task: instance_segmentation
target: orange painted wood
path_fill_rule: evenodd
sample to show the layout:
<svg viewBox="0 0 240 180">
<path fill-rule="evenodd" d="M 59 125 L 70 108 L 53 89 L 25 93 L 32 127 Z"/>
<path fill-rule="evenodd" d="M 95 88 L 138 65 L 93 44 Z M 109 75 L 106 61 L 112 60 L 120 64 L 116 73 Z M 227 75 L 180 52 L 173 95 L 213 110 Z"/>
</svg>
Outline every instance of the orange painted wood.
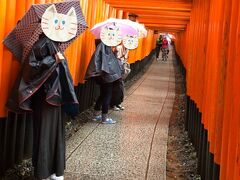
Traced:
<svg viewBox="0 0 240 180">
<path fill-rule="evenodd" d="M 231 68 L 230 64 L 231 64 L 232 60 L 229 56 L 229 52 L 230 48 L 228 44 L 230 43 L 230 35 L 229 31 L 230 25 L 231 5 L 231 3 L 230 3 L 223 5 L 222 13 L 223 17 L 222 16 L 223 31 L 222 33 L 224 37 L 222 40 L 222 44 L 221 47 L 222 47 L 219 52 L 220 56 L 219 57 L 220 61 L 219 66 L 218 76 L 219 76 L 217 93 L 218 101 L 216 105 L 215 127 L 215 138 L 213 143 L 215 143 L 214 146 L 215 161 L 218 163 L 221 163 L 222 145 L 223 127 L 224 118 L 224 113 L 228 113 L 223 111 L 226 110 L 225 104 L 225 100 L 226 98 L 230 98 L 232 97 L 228 95 L 225 99 L 226 93 L 226 83 L 228 83 L 226 78 L 227 68 Z"/>
<path fill-rule="evenodd" d="M 2 66 L 1 77 L 3 77 L 2 80 L 1 81 L 1 95 L 0 102 L 6 102 L 7 98 L 8 97 L 10 93 L 9 89 L 11 88 L 10 85 L 10 80 L 6 78 L 3 78 L 6 77 L 11 77 L 11 69 L 13 57 L 10 51 L 9 52 L 5 46 L 3 49 L 3 59 L 4 59 L 1 65 Z M 5 28 L 5 36 L 10 32 L 15 23 L 15 15 L 16 1 L 14 0 L 8 0 L 7 3 L 6 10 L 6 14 L 7 12 L 11 12 L 11 16 L 10 17 L 7 13 L 6 15 Z M 0 103 L 0 114 L 4 114 L 6 110 L 5 105 L 6 104 Z"/>
<path fill-rule="evenodd" d="M 186 31 L 177 33 L 176 46 L 177 51 L 182 59 L 187 70 L 187 94 L 196 102 L 199 109 L 202 113 L 202 117 L 204 126 L 208 131 L 210 146 L 210 150 L 214 155 L 214 161 L 221 166 L 221 170 L 220 179 L 231 179 L 236 180 L 240 179 L 240 168 L 239 164 L 240 158 L 240 139 L 239 102 L 240 104 L 239 95 L 239 52 L 239 12 L 240 6 L 237 0 L 224 1 L 214 0 L 212 1 L 194 0 L 189 25 L 186 26 Z M 204 12 L 209 12 L 209 16 L 207 13 L 203 15 Z"/>
<path fill-rule="evenodd" d="M 235 146 L 236 150 L 236 157 L 234 160 L 234 179 L 240 179 L 240 130 L 239 132 L 240 126 L 240 120 L 239 122 L 240 113 L 239 108 L 240 110 L 240 100 L 239 91 L 240 87 L 239 80 L 239 76 L 238 76 L 240 64 L 240 35 L 239 37 L 240 31 L 240 4 L 238 4 L 238 9 L 237 22 L 237 32 L 236 32 L 238 35 L 236 39 L 236 59 L 235 63 L 233 76 L 234 76 L 233 80 L 233 84 L 235 84 L 235 87 L 233 93 L 234 98 L 234 102 L 233 119 L 234 117 L 237 121 L 236 127 L 237 129 L 237 133 L 238 133 L 235 138 L 237 139 L 236 142 L 237 142 Z M 235 3 L 237 3 L 236 1 Z"/>
<path fill-rule="evenodd" d="M 226 87 L 225 98 L 226 109 L 224 112 L 223 137 L 224 136 L 222 143 L 222 147 L 225 154 L 222 154 L 221 163 L 221 167 L 226 168 L 221 171 L 221 179 L 234 179 L 235 172 L 237 169 L 236 164 L 237 158 L 238 160 L 237 152 L 239 133 L 239 117 L 236 116 L 238 113 L 236 108 L 239 106 L 239 102 L 237 101 L 239 97 L 239 85 L 235 82 L 238 78 L 236 74 L 235 74 L 238 67 L 235 67 L 239 60 L 239 56 L 237 59 L 237 48 L 238 42 L 235 38 L 238 36 L 237 31 L 237 25 L 239 22 L 239 2 L 232 0 L 232 4 L 229 3 L 230 8 L 229 11 L 231 14 L 231 18 L 228 22 L 230 25 L 228 29 L 229 38 L 228 61 L 227 77 L 226 81 L 227 81 Z"/>
<path fill-rule="evenodd" d="M 5 34 L 5 29 L 6 13 L 7 2 L 6 0 L 2 0 L 1 2 L 0 0 L 0 23 L 1 21 L 0 26 L 0 39 L 2 40 L 4 38 Z M 0 59 L 3 59 L 3 48 L 4 48 L 2 43 L 0 43 Z M 3 61 L 0 61 L 0 86 L 1 88 L 2 72 L 2 65 Z"/>
<path fill-rule="evenodd" d="M 148 37 L 139 40 L 139 47 L 135 50 L 130 51 L 129 56 L 129 62 L 133 63 L 137 60 L 142 60 L 154 48 L 158 34 L 154 34 L 153 30 L 175 33 L 175 40 L 176 50 L 180 56 L 187 71 L 187 94 L 196 102 L 197 106 L 202 114 L 202 122 L 208 131 L 210 146 L 210 150 L 214 155 L 214 161 L 221 166 L 220 179 L 231 179 L 236 180 L 240 179 L 240 90 L 239 75 L 240 59 L 239 55 L 240 51 L 240 22 L 240 7 L 239 0 L 231 0 L 227 1 L 221 0 L 168 0 L 134 0 L 130 1 L 118 0 L 81 0 L 80 3 L 87 22 L 90 28 L 80 36 L 65 52 L 67 56 L 70 69 L 75 85 L 79 83 L 84 83 L 84 76 L 92 54 L 95 49 L 94 37 L 89 30 L 97 23 L 105 20 L 110 17 L 127 18 L 129 13 L 135 13 L 139 16 L 137 22 L 144 23 L 148 30 Z M 15 26 L 17 21 L 21 18 L 29 7 L 34 3 L 42 3 L 59 2 L 62 0 L 28 0 L 24 1 L 10 0 L 0 0 L 0 40 L 2 41 L 8 32 Z M 10 52 L 0 43 L 0 85 L 1 89 L 0 100 L 0 117 L 4 117 L 6 112 L 5 103 L 10 91 L 19 71 L 20 64 L 14 60 Z M 11 16 L 8 16 L 7 12 L 11 12 Z"/>
<path fill-rule="evenodd" d="M 166 10 L 183 11 L 190 11 L 191 9 L 191 3 L 189 2 L 177 2 L 159 1 L 149 1 L 145 0 L 141 1 L 135 0 L 130 1 L 118 0 L 106 0 L 106 2 L 110 3 L 113 7 L 125 9 L 123 8 L 128 8 L 145 9 L 162 10 Z"/>
<path fill-rule="evenodd" d="M 187 25 L 189 21 L 185 20 L 168 19 L 164 19 L 158 16 L 152 16 L 148 17 L 142 18 L 140 17 L 139 16 L 138 21 L 145 24 L 160 24 L 175 25 L 185 25 L 185 26 Z"/>
</svg>

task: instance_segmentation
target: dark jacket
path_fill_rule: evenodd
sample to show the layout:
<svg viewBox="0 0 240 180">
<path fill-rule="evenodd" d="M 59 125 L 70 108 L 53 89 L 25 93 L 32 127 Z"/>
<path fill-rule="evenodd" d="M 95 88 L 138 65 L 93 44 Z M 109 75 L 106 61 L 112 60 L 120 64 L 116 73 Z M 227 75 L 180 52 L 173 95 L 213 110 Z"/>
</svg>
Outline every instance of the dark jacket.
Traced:
<svg viewBox="0 0 240 180">
<path fill-rule="evenodd" d="M 112 51 L 111 47 L 105 45 L 101 42 L 97 47 L 90 61 L 85 77 L 85 79 L 88 79 L 92 77 L 100 77 L 102 81 L 102 83 L 110 83 L 115 81 L 121 78 L 121 70 L 122 72 L 119 62 L 119 60 L 117 59 Z"/>
<path fill-rule="evenodd" d="M 11 95 L 7 102 L 7 106 L 11 112 L 12 111 L 19 113 L 27 111 L 32 111 L 31 102 L 31 98 L 37 90 L 41 87 L 43 87 L 46 94 L 46 101 L 50 104 L 54 106 L 60 106 L 66 104 L 78 104 L 78 101 L 74 91 L 73 81 L 68 68 L 67 61 L 63 59 L 61 62 L 57 63 L 55 59 L 55 55 L 58 50 L 57 45 L 51 40 L 44 36 L 37 41 L 32 48 L 28 59 L 23 63 L 21 71 L 15 84 Z"/>
</svg>

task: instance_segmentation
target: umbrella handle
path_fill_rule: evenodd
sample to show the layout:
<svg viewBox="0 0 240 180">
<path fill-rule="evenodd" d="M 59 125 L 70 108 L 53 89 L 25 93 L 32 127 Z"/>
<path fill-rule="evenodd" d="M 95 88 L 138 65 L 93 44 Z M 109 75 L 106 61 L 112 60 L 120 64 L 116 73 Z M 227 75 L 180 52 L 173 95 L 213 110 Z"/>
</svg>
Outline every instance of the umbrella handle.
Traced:
<svg viewBox="0 0 240 180">
<path fill-rule="evenodd" d="M 56 53 L 60 52 L 60 51 L 56 46 L 54 42 L 52 42 L 52 45 Z"/>
</svg>

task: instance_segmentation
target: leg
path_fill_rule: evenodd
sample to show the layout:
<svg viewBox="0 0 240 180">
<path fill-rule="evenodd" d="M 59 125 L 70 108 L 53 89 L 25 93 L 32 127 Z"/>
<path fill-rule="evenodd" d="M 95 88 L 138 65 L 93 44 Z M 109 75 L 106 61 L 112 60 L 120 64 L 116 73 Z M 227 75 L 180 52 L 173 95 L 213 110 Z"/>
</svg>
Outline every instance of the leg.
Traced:
<svg viewBox="0 0 240 180">
<path fill-rule="evenodd" d="M 120 110 L 124 110 L 125 108 L 120 104 L 123 102 L 124 98 L 124 82 L 125 81 L 121 80 L 119 86 L 120 97 L 119 101 L 120 99 L 118 106 L 117 106 Z"/>
<path fill-rule="evenodd" d="M 158 59 L 159 58 L 160 48 L 161 47 L 156 47 L 156 58 Z"/>
<path fill-rule="evenodd" d="M 113 124 L 117 122 L 115 121 L 110 118 L 108 118 L 108 110 L 112 95 L 113 85 L 113 83 L 105 83 L 107 84 L 103 84 L 103 96 L 102 111 L 102 123 L 107 124 Z"/>
<path fill-rule="evenodd" d="M 102 86 L 100 83 L 100 94 L 98 98 L 94 107 L 94 112 L 92 120 L 95 121 L 100 122 L 102 119 L 102 117 L 100 113 L 102 106 L 104 94 L 103 90 L 104 91 Z"/>
<path fill-rule="evenodd" d="M 100 94 L 98 98 L 94 107 L 95 112 L 96 111 L 100 111 L 102 106 L 104 94 L 103 90 L 104 91 L 102 84 L 101 86 L 100 84 Z"/>
<path fill-rule="evenodd" d="M 114 81 L 116 82 L 113 82 L 112 95 L 110 105 L 110 107 L 114 108 L 118 103 L 118 81 Z"/>
<path fill-rule="evenodd" d="M 165 61 L 166 56 L 166 52 L 164 47 L 162 50 L 162 61 Z"/>
<path fill-rule="evenodd" d="M 108 112 L 109 105 L 111 100 L 113 87 L 113 83 L 105 83 L 107 84 L 102 84 L 102 88 L 101 86 L 102 92 L 102 112 L 103 114 L 107 114 Z"/>
<path fill-rule="evenodd" d="M 118 80 L 114 82 L 113 83 L 112 97 L 111 100 L 111 107 L 114 107 L 114 110 L 118 111 L 121 109 L 117 106 L 123 101 L 123 80 Z"/>
</svg>

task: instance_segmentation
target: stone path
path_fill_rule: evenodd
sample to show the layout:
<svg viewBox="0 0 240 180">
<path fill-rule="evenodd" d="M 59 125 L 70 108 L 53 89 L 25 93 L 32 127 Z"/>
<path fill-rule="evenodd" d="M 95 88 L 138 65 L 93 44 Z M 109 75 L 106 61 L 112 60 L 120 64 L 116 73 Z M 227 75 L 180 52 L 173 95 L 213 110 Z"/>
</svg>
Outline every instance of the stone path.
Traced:
<svg viewBox="0 0 240 180">
<path fill-rule="evenodd" d="M 175 79 L 173 63 L 174 54 L 170 50 L 168 62 L 154 62 L 147 71 L 126 93 L 126 97 L 124 102 L 125 110 L 120 112 L 112 112 L 110 116 L 117 120 L 117 124 L 111 125 L 100 124 L 93 122 L 88 122 L 76 133 L 67 141 L 67 158 L 65 174 L 65 180 L 124 180 L 128 179 L 145 180 L 143 179 L 154 180 L 166 180 L 166 158 L 169 120 L 171 115 L 175 94 Z"/>
</svg>

